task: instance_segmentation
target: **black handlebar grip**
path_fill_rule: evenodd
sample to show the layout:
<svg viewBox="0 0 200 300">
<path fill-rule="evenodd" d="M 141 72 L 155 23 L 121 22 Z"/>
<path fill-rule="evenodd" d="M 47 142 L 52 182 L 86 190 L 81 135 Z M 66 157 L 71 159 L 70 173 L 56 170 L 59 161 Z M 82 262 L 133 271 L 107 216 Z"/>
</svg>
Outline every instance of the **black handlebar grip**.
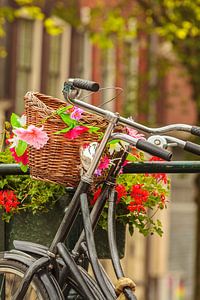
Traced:
<svg viewBox="0 0 200 300">
<path fill-rule="evenodd" d="M 200 138 L 200 127 L 196 126 L 193 126 L 191 129 L 191 133 L 196 136 L 199 136 Z"/>
<path fill-rule="evenodd" d="M 75 79 L 69 79 L 70 82 L 72 82 L 73 86 L 77 88 L 84 89 L 89 91 L 96 92 L 98 91 L 100 87 L 98 83 L 93 81 L 86 80 L 78 78 L 73 78 Z"/>
<path fill-rule="evenodd" d="M 187 141 L 184 147 L 184 150 L 188 151 L 197 155 L 200 155 L 200 145 Z"/>
<path fill-rule="evenodd" d="M 164 149 L 160 148 L 157 146 L 144 140 L 141 139 L 137 141 L 136 146 L 137 148 L 155 156 L 157 156 L 167 161 L 170 161 L 172 157 L 172 153 Z"/>
</svg>

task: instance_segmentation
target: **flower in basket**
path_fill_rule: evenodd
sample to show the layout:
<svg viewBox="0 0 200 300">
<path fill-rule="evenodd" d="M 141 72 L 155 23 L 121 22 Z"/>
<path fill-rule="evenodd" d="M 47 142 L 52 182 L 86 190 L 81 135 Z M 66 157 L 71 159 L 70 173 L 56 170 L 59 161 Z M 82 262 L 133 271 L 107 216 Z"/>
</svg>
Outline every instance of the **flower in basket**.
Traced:
<svg viewBox="0 0 200 300">
<path fill-rule="evenodd" d="M 96 135 L 101 135 L 101 134 L 97 132 L 99 131 L 99 127 L 93 126 L 88 125 L 90 124 L 86 124 L 81 120 L 83 112 L 85 111 L 75 106 L 69 105 L 67 107 L 63 107 L 59 108 L 56 112 L 67 126 L 67 127 L 59 131 L 55 132 L 55 134 L 59 134 L 63 133 L 66 138 L 71 140 L 75 139 L 79 136 L 85 132 L 94 133 L 98 134 Z"/>
<path fill-rule="evenodd" d="M 28 167 L 28 154 L 27 149 L 28 145 L 38 149 L 42 148 L 47 142 L 49 138 L 48 139 L 47 133 L 43 130 L 43 126 L 39 127 L 34 126 L 36 125 L 31 125 L 27 126 L 26 123 L 26 116 L 24 115 L 20 117 L 14 113 L 12 113 L 10 121 L 12 127 L 12 131 L 10 133 L 7 129 L 6 136 L 7 134 L 7 142 L 11 145 L 9 146 L 11 154 L 16 162 L 18 162 L 23 170 L 26 171 Z"/>
</svg>

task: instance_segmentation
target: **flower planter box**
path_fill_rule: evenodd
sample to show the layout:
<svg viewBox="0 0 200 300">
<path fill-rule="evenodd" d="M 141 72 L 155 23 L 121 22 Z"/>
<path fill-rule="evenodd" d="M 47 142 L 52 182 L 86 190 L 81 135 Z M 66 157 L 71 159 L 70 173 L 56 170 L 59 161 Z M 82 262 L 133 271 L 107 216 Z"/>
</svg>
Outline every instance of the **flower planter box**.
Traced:
<svg viewBox="0 0 200 300">
<path fill-rule="evenodd" d="M 58 228 L 64 214 L 64 208 L 66 207 L 66 203 L 65 199 L 61 199 L 61 200 L 57 202 L 54 208 L 49 210 L 47 213 L 38 213 L 34 215 L 30 212 L 23 212 L 19 214 L 14 216 L 10 222 L 5 224 L 5 245 L 6 249 L 13 249 L 13 240 L 24 240 L 33 242 L 49 246 Z M 98 255 L 99 255 L 99 258 L 110 258 L 107 235 L 106 231 L 99 227 L 95 231 L 95 237 Z M 72 250 L 82 230 L 82 221 L 80 216 L 74 225 L 66 242 L 67 246 Z M 119 254 L 121 258 L 124 256 L 125 240 L 125 226 L 119 223 L 117 226 L 117 242 L 119 250 Z"/>
</svg>

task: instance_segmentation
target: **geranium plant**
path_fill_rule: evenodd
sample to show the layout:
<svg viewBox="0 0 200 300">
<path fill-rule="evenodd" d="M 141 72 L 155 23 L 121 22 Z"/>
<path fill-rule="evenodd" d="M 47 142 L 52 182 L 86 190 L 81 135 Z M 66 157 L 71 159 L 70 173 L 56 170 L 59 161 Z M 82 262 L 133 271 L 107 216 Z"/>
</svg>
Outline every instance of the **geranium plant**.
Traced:
<svg viewBox="0 0 200 300">
<path fill-rule="evenodd" d="M 166 204 L 169 187 L 169 180 L 165 174 L 126 174 L 120 173 L 115 186 L 118 197 L 117 204 L 117 219 L 124 224 L 128 224 L 131 235 L 136 226 L 142 234 L 146 235 L 150 233 L 157 232 L 160 236 L 162 233 L 162 225 L 160 221 L 155 218 L 157 211 L 166 207 Z M 0 206 L 3 211 L 3 219 L 8 221 L 12 215 L 24 210 L 31 210 L 34 212 L 47 210 L 48 206 L 54 204 L 57 199 L 65 193 L 65 188 L 62 186 L 32 179 L 30 176 L 10 176 L 0 177 Z M 27 125 L 25 116 L 20 117 L 13 113 L 10 122 L 6 124 L 4 133 L 6 137 L 7 145 L 6 150 L 0 153 L 0 163 L 5 163 L 16 162 L 20 164 L 22 170 L 26 172 L 28 168 L 28 147 L 32 147 L 39 149 L 45 146 L 49 139 L 48 135 L 44 130 L 43 124 L 33 125 L 34 124 Z M 63 121 L 66 127 L 54 134 L 61 134 L 69 140 L 75 139 L 85 132 L 97 134 L 100 141 L 102 134 L 98 128 L 82 122 L 83 109 L 70 105 L 69 106 L 60 108 L 55 112 Z M 95 173 L 96 177 L 101 176 L 104 171 L 109 169 L 113 162 L 112 161 L 113 154 L 128 148 L 128 144 L 122 141 L 116 140 L 108 143 L 106 151 L 101 160 Z M 89 144 L 84 144 L 80 151 L 80 155 L 86 155 L 90 164 L 95 153 L 98 142 L 93 142 Z M 125 164 L 132 162 L 142 162 L 146 159 L 143 153 L 133 147 L 127 157 Z M 98 185 L 90 200 L 92 207 L 97 200 L 101 191 L 101 185 Z M 136 138 L 144 139 L 143 135 L 134 130 L 129 128 L 125 128 L 126 133 Z M 105 207 L 100 220 L 100 225 L 105 229 L 107 222 L 107 207 Z M 85 165 L 81 159 L 85 171 L 89 165 Z M 149 158 L 153 160 L 158 158 Z M 42 123 L 46 122 L 45 118 Z"/>
<path fill-rule="evenodd" d="M 4 176 L 0 176 L 0 208 L 2 212 L 2 219 L 8 222 L 15 215 L 24 211 L 32 211 L 33 214 L 40 212 L 47 212 L 50 208 L 54 207 L 55 204 L 66 192 L 64 187 L 60 185 L 33 179 L 28 175 L 8 175 Z M 15 161 L 9 148 L 7 147 L 4 151 L 0 153 L 0 163 L 8 164 L 9 163 L 14 163 Z"/>
<path fill-rule="evenodd" d="M 121 173 L 117 179 L 117 183 L 115 187 L 117 194 L 116 217 L 118 221 L 126 225 L 128 225 L 130 234 L 133 234 L 134 228 L 137 228 L 144 236 L 155 233 L 155 232 L 161 236 L 163 232 L 162 228 L 162 224 L 156 216 L 159 210 L 166 209 L 167 205 L 170 183 L 169 179 L 166 174 L 125 174 Z M 134 154 L 129 155 L 129 161 L 136 162 L 143 162 L 148 158 L 145 158 L 143 153 L 134 149 Z M 100 223 L 103 228 L 107 228 L 107 206 L 106 206 L 101 216 Z M 91 200 L 93 206 L 101 192 L 101 186 L 99 186 Z M 152 157 L 148 160 L 160 160 L 156 157 Z"/>
</svg>

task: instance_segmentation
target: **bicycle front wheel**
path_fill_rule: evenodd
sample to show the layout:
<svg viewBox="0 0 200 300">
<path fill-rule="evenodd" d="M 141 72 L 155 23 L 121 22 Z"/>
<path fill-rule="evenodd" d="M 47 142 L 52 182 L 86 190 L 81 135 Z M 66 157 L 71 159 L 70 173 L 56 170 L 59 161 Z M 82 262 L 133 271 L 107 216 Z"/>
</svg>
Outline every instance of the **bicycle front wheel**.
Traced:
<svg viewBox="0 0 200 300">
<path fill-rule="evenodd" d="M 11 300 L 17 289 L 22 279 L 27 268 L 26 266 L 21 263 L 18 262 L 13 260 L 9 260 L 2 258 L 0 258 L 0 299 L 3 300 Z M 36 275 L 35 275 L 31 283 L 23 300 L 50 300 L 50 299 L 44 285 L 43 284 Z"/>
</svg>

